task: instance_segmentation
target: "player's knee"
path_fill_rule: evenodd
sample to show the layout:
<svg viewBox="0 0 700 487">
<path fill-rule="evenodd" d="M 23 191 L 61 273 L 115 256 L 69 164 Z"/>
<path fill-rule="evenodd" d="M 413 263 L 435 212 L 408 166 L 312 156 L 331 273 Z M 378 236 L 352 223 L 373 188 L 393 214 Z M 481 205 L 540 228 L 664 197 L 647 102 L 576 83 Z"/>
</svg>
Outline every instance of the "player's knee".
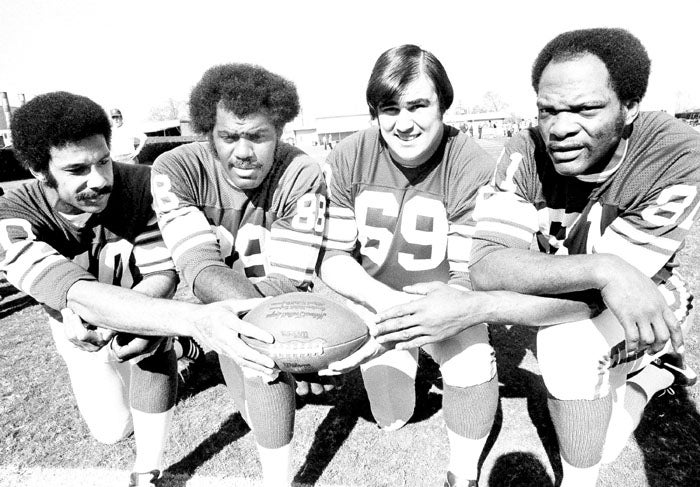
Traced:
<svg viewBox="0 0 700 487">
<path fill-rule="evenodd" d="M 113 418 L 102 418 L 101 420 L 88 423 L 88 427 L 92 436 L 99 442 L 105 444 L 114 444 L 130 436 L 133 432 L 133 423 L 130 415 L 126 418 L 121 419 Z"/>
<path fill-rule="evenodd" d="M 465 388 L 485 383 L 491 380 L 496 374 L 496 361 L 494 349 L 487 343 L 477 343 L 469 347 L 463 351 L 455 355 L 441 365 L 440 369 L 445 383 L 451 386 Z"/>
<path fill-rule="evenodd" d="M 553 326 L 541 329 L 538 334 L 537 349 L 538 365 L 549 394 L 558 400 L 593 400 L 608 395 L 610 388 L 610 345 L 590 327 L 586 326 L 591 320 Z"/>
</svg>

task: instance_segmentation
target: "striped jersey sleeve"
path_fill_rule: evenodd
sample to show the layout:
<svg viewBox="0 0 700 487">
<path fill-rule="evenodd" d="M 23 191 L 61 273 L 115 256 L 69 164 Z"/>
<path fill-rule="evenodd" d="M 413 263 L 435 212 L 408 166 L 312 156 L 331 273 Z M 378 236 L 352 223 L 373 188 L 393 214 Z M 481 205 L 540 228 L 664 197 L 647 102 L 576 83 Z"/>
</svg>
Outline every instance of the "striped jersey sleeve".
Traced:
<svg viewBox="0 0 700 487">
<path fill-rule="evenodd" d="M 272 205 L 277 211 L 270 227 L 269 245 L 266 251 L 270 269 L 266 272 L 266 276 L 282 275 L 294 282 L 296 287 L 304 289 L 308 288 L 316 269 L 326 224 L 327 190 L 321 167 L 318 163 L 305 154 L 297 154 L 278 179 L 274 178 L 269 182 L 275 186 Z"/>
<path fill-rule="evenodd" d="M 62 255 L 49 241 L 46 228 L 37 215 L 37 211 L 23 205 L 23 201 L 16 199 L 0 198 L 0 271 L 4 272 L 7 279 L 11 284 L 40 302 L 58 310 L 66 308 L 66 296 L 71 286 L 81 280 L 97 280 L 89 272 Z"/>
<path fill-rule="evenodd" d="M 191 287 L 200 271 L 209 266 L 227 267 L 221 254 L 218 239 L 202 209 L 198 205 L 199 195 L 194 191 L 207 192 L 207 178 L 201 176 L 196 170 L 201 167 L 198 157 L 207 157 L 207 152 L 194 150 L 184 150 L 195 146 L 191 144 L 160 155 L 156 160 L 152 168 L 151 189 L 157 218 L 163 239 L 176 265 L 182 272 L 185 280 Z M 201 178 L 202 184 L 195 188 L 190 182 Z"/>
<path fill-rule="evenodd" d="M 355 248 L 358 237 L 358 229 L 356 223 L 352 193 L 353 189 L 350 164 L 345 160 L 343 151 L 336 149 L 330 153 L 325 163 L 324 170 L 328 186 L 328 218 L 324 245 L 327 256 L 339 252 L 352 252 Z"/>
<path fill-rule="evenodd" d="M 537 211 L 531 200 L 530 176 L 532 169 L 529 163 L 530 153 L 527 140 L 524 135 L 527 132 L 521 132 L 521 136 L 513 137 L 500 154 L 491 182 L 479 191 L 475 208 L 474 217 L 476 224 L 472 246 L 470 265 L 477 263 L 490 253 L 501 248 L 515 248 L 528 249 L 539 227 Z"/>
<path fill-rule="evenodd" d="M 453 157 L 454 161 L 450 166 L 453 171 L 449 177 L 447 205 L 448 221 L 447 259 L 449 264 L 450 278 L 449 283 L 471 289 L 471 283 L 469 277 L 468 270 L 472 247 L 472 241 L 476 228 L 474 213 L 476 203 L 492 176 L 495 169 L 493 159 L 470 138 L 464 137 L 465 143 L 457 147 L 458 151 Z"/>
<path fill-rule="evenodd" d="M 640 203 L 630 207 L 611 222 L 600 235 L 589 235 L 589 241 L 593 252 L 614 254 L 625 260 L 648 276 L 653 277 L 668 264 L 672 257 L 681 247 L 693 223 L 697 221 L 700 208 L 700 151 L 685 154 L 682 160 L 676 161 L 663 176 L 657 180 L 651 190 Z M 592 221 L 597 217 L 589 213 L 588 220 Z"/>
<path fill-rule="evenodd" d="M 155 214 L 153 215 L 144 231 L 135 238 L 133 252 L 135 264 L 139 269 L 141 274 L 145 276 L 149 274 L 175 271 L 175 265 L 172 259 L 169 251 L 162 237 Z"/>
</svg>

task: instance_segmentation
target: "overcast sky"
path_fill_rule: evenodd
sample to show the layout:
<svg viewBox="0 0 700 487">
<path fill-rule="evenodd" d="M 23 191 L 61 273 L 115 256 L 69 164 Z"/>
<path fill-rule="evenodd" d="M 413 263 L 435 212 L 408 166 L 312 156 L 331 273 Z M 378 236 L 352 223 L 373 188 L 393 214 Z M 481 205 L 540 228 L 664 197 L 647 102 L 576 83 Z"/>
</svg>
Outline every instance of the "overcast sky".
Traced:
<svg viewBox="0 0 700 487">
<path fill-rule="evenodd" d="M 624 26 L 643 41 L 652 59 L 652 76 L 643 108 L 673 110 L 700 105 L 699 19 L 700 1 L 559 0 L 447 1 L 436 0 L 272 1 L 256 0 L 194 1 L 0 0 L 0 91 L 7 91 L 14 106 L 19 92 L 30 96 L 47 91 L 66 90 L 89 96 L 106 107 L 119 106 L 127 119 L 143 120 L 153 107 L 170 98 L 184 100 L 205 69 L 214 64 L 237 61 L 258 63 L 296 82 L 307 116 L 365 113 L 364 89 L 375 59 L 386 49 L 404 43 L 414 43 L 433 52 L 445 66 L 455 88 L 455 98 L 464 105 L 479 103 L 486 90 L 498 93 L 517 114 L 534 115 L 534 96 L 528 80 L 531 63 L 544 44 L 560 32 L 583 27 Z"/>
</svg>

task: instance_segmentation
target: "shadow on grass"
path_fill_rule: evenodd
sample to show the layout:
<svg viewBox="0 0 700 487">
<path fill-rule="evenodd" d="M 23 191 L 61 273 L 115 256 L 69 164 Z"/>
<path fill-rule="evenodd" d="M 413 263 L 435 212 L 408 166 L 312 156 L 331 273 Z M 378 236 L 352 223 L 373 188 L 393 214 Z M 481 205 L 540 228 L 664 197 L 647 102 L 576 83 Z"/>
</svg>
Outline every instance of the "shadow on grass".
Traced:
<svg viewBox="0 0 700 487">
<path fill-rule="evenodd" d="M 643 453 L 646 472 L 649 487 L 687 487 L 700 485 L 700 415 L 685 389 L 679 388 L 674 395 L 665 394 L 652 400 L 646 408 L 642 421 L 635 433 L 635 437 Z M 522 327 L 491 326 L 492 342 L 497 354 L 499 380 L 504 384 L 500 389 L 500 398 L 517 397 L 526 397 L 528 413 L 544 448 L 555 475 L 555 486 L 561 482 L 562 470 L 557 438 L 548 409 L 546 388 L 541 376 L 519 367 L 528 349 L 536 355 L 536 329 Z M 551 480 L 539 477 L 540 468 L 545 469 L 536 457 L 520 452 L 501 456 L 492 467 L 488 486 L 552 486 Z M 501 417 L 500 408 L 491 437 L 498 428 Z M 485 449 L 486 455 L 493 445 L 490 437 Z M 521 462 L 521 467 L 514 466 Z"/>
<path fill-rule="evenodd" d="M 223 422 L 219 430 L 201 443 L 191 452 L 176 463 L 168 467 L 163 473 L 163 484 L 174 487 L 183 487 L 187 485 L 187 481 L 193 476 L 197 468 L 212 458 L 228 445 L 236 441 L 251 431 L 239 413 L 235 413 Z"/>
<path fill-rule="evenodd" d="M 0 320 L 18 311 L 37 304 L 37 301 L 31 297 L 23 293 L 7 282 L 4 278 L 0 278 Z"/>
<path fill-rule="evenodd" d="M 677 388 L 674 395 L 667 393 L 655 398 L 648 404 L 641 422 L 635 433 L 635 437 L 643 453 L 648 483 L 649 487 L 688 487 L 700 485 L 700 415 L 688 395 L 686 389 Z"/>
<path fill-rule="evenodd" d="M 339 388 L 332 392 L 321 396 L 309 396 L 298 398 L 297 409 L 307 404 L 322 404 L 333 406 L 316 430 L 313 442 L 308 452 L 304 463 L 297 472 L 294 478 L 294 485 L 298 487 L 315 485 L 338 451 L 349 436 L 360 418 L 371 423 L 375 423 L 364 388 L 360 371 L 357 370 L 343 377 Z M 416 380 L 416 408 L 410 422 L 414 423 L 427 420 L 441 408 L 441 394 L 434 390 L 441 388 L 441 379 L 438 366 L 422 352 L 419 357 L 419 368 Z"/>
<path fill-rule="evenodd" d="M 497 459 L 490 473 L 487 485 L 490 487 L 553 487 L 552 482 L 545 468 L 534 454 L 521 452 L 514 452 L 503 455 Z"/>
<path fill-rule="evenodd" d="M 359 371 L 347 374 L 337 389 L 321 396 L 309 396 L 302 398 L 298 397 L 297 408 L 301 408 L 308 404 L 326 404 L 333 405 L 324 419 L 316 429 L 314 439 L 303 464 L 296 473 L 293 483 L 296 487 L 315 485 L 335 455 L 352 431 L 360 418 L 369 414 L 369 405 L 361 387 L 362 383 Z"/>
<path fill-rule="evenodd" d="M 536 430 L 548 458 L 556 479 L 560 481 L 562 474 L 562 470 L 557 437 L 549 413 L 547 402 L 547 391 L 541 376 L 520 367 L 528 349 L 536 355 L 536 329 L 516 326 L 509 328 L 499 325 L 490 325 L 491 341 L 496 351 L 499 380 L 502 384 L 500 388 L 499 411 L 494 429 L 486 446 L 483 458 L 487 455 L 496 439 L 494 435 L 501 420 L 500 398 L 525 398 L 528 414 Z M 534 459 L 540 467 L 545 469 L 536 457 L 520 452 L 516 452 L 498 458 L 489 477 L 499 479 L 508 478 L 508 472 L 500 472 L 499 470 L 510 463 L 510 456 L 529 462 L 522 468 L 522 474 L 528 476 L 539 469 L 530 464 Z M 490 481 L 489 485 L 553 485 L 547 476 L 547 483 L 524 483 L 498 484 Z M 525 454 L 528 458 L 519 456 Z M 509 457 L 502 462 L 503 457 Z"/>
</svg>

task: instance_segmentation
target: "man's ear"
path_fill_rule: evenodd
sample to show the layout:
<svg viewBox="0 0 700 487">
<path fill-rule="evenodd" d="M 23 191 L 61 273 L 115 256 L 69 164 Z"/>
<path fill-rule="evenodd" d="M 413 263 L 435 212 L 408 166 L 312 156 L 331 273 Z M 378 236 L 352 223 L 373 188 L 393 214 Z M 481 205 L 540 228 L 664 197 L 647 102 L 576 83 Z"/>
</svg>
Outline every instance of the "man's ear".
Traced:
<svg viewBox="0 0 700 487">
<path fill-rule="evenodd" d="M 625 125 L 628 126 L 632 124 L 635 121 L 639 114 L 640 109 L 640 105 L 639 100 L 634 99 L 623 103 L 625 111 Z"/>
<path fill-rule="evenodd" d="M 46 182 L 47 178 L 45 173 L 36 171 L 33 169 L 29 168 L 29 170 L 34 177 L 41 182 Z"/>
</svg>

